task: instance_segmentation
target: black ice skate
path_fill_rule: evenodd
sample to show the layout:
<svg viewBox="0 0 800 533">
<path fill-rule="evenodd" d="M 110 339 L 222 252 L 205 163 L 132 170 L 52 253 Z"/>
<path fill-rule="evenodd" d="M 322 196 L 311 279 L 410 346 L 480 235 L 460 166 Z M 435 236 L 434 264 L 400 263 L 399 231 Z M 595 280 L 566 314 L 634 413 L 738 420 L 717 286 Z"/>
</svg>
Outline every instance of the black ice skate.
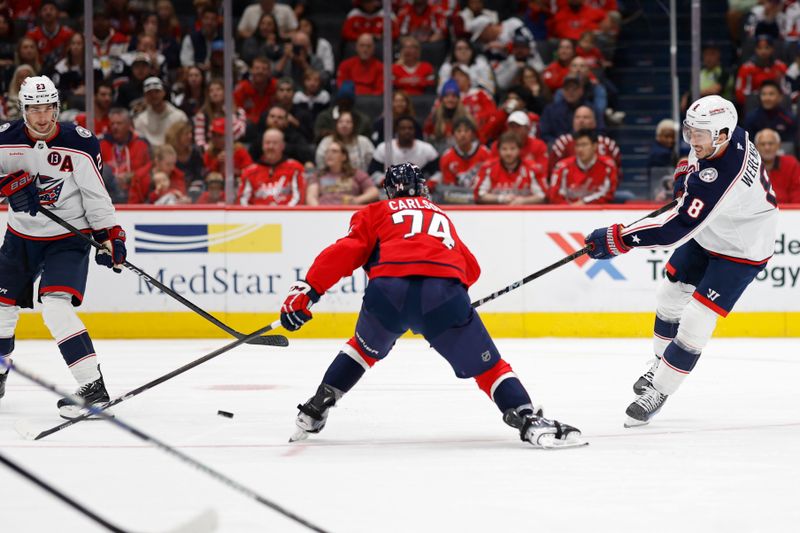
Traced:
<svg viewBox="0 0 800 533">
<path fill-rule="evenodd" d="M 649 369 L 641 376 L 636 381 L 633 386 L 634 393 L 638 395 L 644 394 L 648 387 L 652 387 L 652 384 L 655 372 L 658 367 L 661 360 L 657 355 L 652 361 Z"/>
<path fill-rule="evenodd" d="M 6 381 L 9 373 L 8 371 L 4 373 L 0 373 L 0 399 L 1 401 L 4 396 L 5 392 Z"/>
<path fill-rule="evenodd" d="M 110 398 L 104 384 L 103 378 L 101 373 L 100 379 L 82 386 L 73 394 L 82 399 L 85 403 L 92 404 L 98 407 L 110 401 Z M 58 402 L 59 413 L 61 417 L 70 420 L 79 416 L 85 412 L 83 408 L 75 404 L 68 398 L 61 398 Z M 88 418 L 100 418 L 95 415 Z M 109 415 L 111 412 L 106 411 Z"/>
<path fill-rule="evenodd" d="M 660 411 L 668 396 L 657 391 L 653 385 L 646 387 L 644 392 L 636 398 L 636 400 L 630 404 L 626 410 L 626 414 L 628 418 L 624 425 L 627 428 L 641 426 L 648 424 L 653 417 Z"/>
<path fill-rule="evenodd" d="M 586 441 L 582 439 L 580 430 L 572 426 L 534 414 L 530 409 L 509 409 L 503 414 L 503 419 L 506 424 L 519 429 L 521 440 L 527 442 L 538 448 L 550 449 L 568 448 L 589 445 Z"/>
<path fill-rule="evenodd" d="M 318 388 L 314 396 L 308 400 L 305 404 L 298 405 L 299 412 L 296 419 L 297 430 L 293 436 L 289 439 L 290 443 L 300 440 L 304 440 L 311 434 L 319 433 L 324 428 L 327 418 L 329 409 L 334 406 L 344 393 L 337 389 L 323 383 Z"/>
</svg>

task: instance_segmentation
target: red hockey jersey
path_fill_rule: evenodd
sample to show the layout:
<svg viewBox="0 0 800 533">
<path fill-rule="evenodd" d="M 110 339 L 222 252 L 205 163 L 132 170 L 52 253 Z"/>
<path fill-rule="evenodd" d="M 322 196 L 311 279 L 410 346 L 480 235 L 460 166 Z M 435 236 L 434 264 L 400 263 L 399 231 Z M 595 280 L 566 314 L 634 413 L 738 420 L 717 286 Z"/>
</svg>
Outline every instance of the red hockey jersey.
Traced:
<svg viewBox="0 0 800 533">
<path fill-rule="evenodd" d="M 769 79 L 781 84 L 787 71 L 787 65 L 779 60 L 775 60 L 772 64 L 765 66 L 760 66 L 751 61 L 746 62 L 740 67 L 736 78 L 735 93 L 737 102 L 742 105 L 744 104 L 747 96 L 758 92 L 763 82 Z"/>
<path fill-rule="evenodd" d="M 305 191 L 304 166 L 294 159 L 284 159 L 273 166 L 260 161 L 246 168 L 242 174 L 238 195 L 238 202 L 242 205 L 278 205 L 293 206 L 305 203 Z"/>
<path fill-rule="evenodd" d="M 348 234 L 321 252 L 308 271 L 306 281 L 321 295 L 340 279 L 363 266 L 369 278 L 419 276 L 457 279 L 469 288 L 480 276 L 480 267 L 469 249 L 461 242 L 451 221 L 441 208 L 425 198 L 397 198 L 373 203 L 356 212 L 351 219 Z"/>
<path fill-rule="evenodd" d="M 439 161 L 442 178 L 442 183 L 446 185 L 457 185 L 467 187 L 471 187 L 473 184 L 482 164 L 492 157 L 489 150 L 484 146 L 477 142 L 475 147 L 469 154 L 461 154 L 454 146 L 444 152 Z"/>
<path fill-rule="evenodd" d="M 424 94 L 426 89 L 435 85 L 435 74 L 433 66 L 429 63 L 421 60 L 413 70 L 410 70 L 406 67 L 398 63 L 392 64 L 392 70 L 393 84 L 395 89 L 404 91 L 407 95 L 416 96 Z"/>
<path fill-rule="evenodd" d="M 547 146 L 545 142 L 540 139 L 529 135 L 526 140 L 526 144 L 521 148 L 520 157 L 531 164 L 537 177 L 548 175 L 548 163 Z M 499 154 L 498 140 L 492 144 L 491 151 L 492 157 L 497 158 Z"/>
<path fill-rule="evenodd" d="M 582 169 L 578 164 L 575 156 L 565 158 L 556 164 L 552 174 L 550 188 L 548 196 L 551 203 L 561 204 L 581 201 L 586 204 L 591 203 L 607 203 L 612 200 L 617 186 L 617 171 L 616 166 L 610 158 L 598 154 L 594 163 L 588 169 Z"/>
<path fill-rule="evenodd" d="M 536 176 L 532 162 L 523 159 L 515 169 L 507 170 L 499 159 L 492 159 L 482 166 L 475 185 L 475 196 L 476 200 L 483 194 L 491 193 L 496 194 L 511 193 L 523 196 L 547 194 L 545 189 L 540 177 Z"/>
</svg>

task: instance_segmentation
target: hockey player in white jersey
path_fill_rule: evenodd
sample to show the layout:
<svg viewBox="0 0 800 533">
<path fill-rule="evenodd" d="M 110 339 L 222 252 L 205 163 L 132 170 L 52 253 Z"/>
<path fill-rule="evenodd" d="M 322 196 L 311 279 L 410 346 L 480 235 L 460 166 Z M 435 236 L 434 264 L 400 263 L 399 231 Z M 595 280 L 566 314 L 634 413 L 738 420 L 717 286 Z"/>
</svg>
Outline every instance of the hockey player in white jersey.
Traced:
<svg viewBox="0 0 800 533">
<path fill-rule="evenodd" d="M 654 335 L 655 361 L 647 372 L 636 381 L 633 390 L 638 395 L 626 410 L 628 427 L 647 424 L 693 369 L 715 328 L 718 317 L 725 317 L 750 283 L 766 265 L 773 253 L 776 234 L 778 208 L 768 175 L 761 162 L 760 155 L 744 130 L 737 126 L 737 113 L 732 103 L 717 95 L 702 97 L 689 107 L 683 125 L 683 137 L 692 148 L 685 173 L 677 178 L 676 190 L 680 196 L 676 206 L 658 217 L 645 220 L 627 227 L 618 224 L 596 230 L 586 237 L 586 243 L 593 246 L 590 256 L 596 259 L 608 259 L 637 247 L 644 248 L 676 247 L 667 264 L 665 277 L 658 288 Z"/>
<path fill-rule="evenodd" d="M 14 335 L 20 307 L 33 307 L 33 283 L 39 278 L 38 299 L 41 304 L 43 320 L 58 344 L 62 356 L 79 385 L 76 395 L 90 403 L 103 403 L 109 399 L 91 340 L 74 307 L 81 304 L 86 283 L 90 247 L 84 240 L 42 215 L 36 216 L 40 209 L 48 209 L 104 245 L 95 257 L 96 263 L 117 270 L 126 258 L 125 233 L 116 222 L 114 209 L 101 177 L 102 163 L 97 138 L 88 130 L 72 124 L 57 122 L 60 107 L 58 91 L 52 81 L 44 75 L 24 79 L 19 92 L 22 119 L 0 126 L 0 194 L 7 198 L 10 206 L 7 229 L 0 253 L 0 357 L 9 357 L 14 348 Z M 60 416 L 70 419 L 79 415 L 81 410 L 63 397 L 58 403 Z M 0 375 L 0 399 L 5 391 L 6 373 Z"/>
</svg>

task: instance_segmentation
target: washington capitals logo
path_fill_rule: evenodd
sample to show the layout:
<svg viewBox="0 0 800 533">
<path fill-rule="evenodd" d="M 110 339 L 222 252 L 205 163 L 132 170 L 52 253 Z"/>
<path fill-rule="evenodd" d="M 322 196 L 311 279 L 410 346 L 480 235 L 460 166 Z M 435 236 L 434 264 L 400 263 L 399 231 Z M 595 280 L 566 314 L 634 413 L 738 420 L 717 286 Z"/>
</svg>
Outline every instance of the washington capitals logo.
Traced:
<svg viewBox="0 0 800 533">
<path fill-rule="evenodd" d="M 45 205 L 53 205 L 59 198 L 63 188 L 64 182 L 64 178 L 56 178 L 39 174 L 37 177 L 38 179 L 38 191 L 40 204 Z"/>
<path fill-rule="evenodd" d="M 594 279 L 600 272 L 605 271 L 612 279 L 621 281 L 627 279 L 612 265 L 611 260 L 592 261 L 587 255 L 582 255 L 573 261 L 582 269 L 591 261 L 591 265 L 585 272 L 590 279 Z M 546 233 L 562 251 L 570 255 L 585 246 L 583 234 L 574 232 L 566 234 L 551 232 Z M 576 245 L 570 242 L 571 239 Z"/>
</svg>

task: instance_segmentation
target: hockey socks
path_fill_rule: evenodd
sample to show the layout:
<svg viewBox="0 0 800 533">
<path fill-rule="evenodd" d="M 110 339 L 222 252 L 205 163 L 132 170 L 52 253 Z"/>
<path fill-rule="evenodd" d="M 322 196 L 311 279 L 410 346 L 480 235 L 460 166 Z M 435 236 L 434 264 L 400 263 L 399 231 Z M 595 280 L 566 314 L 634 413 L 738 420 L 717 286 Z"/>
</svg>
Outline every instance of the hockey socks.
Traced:
<svg viewBox="0 0 800 533">
<path fill-rule="evenodd" d="M 474 378 L 480 389 L 484 391 L 497 405 L 500 411 L 504 413 L 510 409 L 519 409 L 530 408 L 532 414 L 531 400 L 529 395 L 508 363 L 501 359 L 492 367 Z"/>
<path fill-rule="evenodd" d="M 365 354 L 358 344 L 355 338 L 350 338 L 331 364 L 323 378 L 323 383 L 330 385 L 343 392 L 347 392 L 356 384 L 366 371 L 373 366 L 379 360 Z"/>
<path fill-rule="evenodd" d="M 680 322 L 678 321 L 671 322 L 663 319 L 656 315 L 654 326 L 653 335 L 654 352 L 657 358 L 663 357 L 664 351 L 677 334 L 679 328 Z"/>
<path fill-rule="evenodd" d="M 676 339 L 666 348 L 662 362 L 654 373 L 653 384 L 658 391 L 665 395 L 669 395 L 673 394 L 695 366 L 701 354 L 698 352 L 684 346 Z"/>
<path fill-rule="evenodd" d="M 93 344 L 87 332 L 84 330 L 66 338 L 58 342 L 59 349 L 65 362 L 66 362 L 76 381 L 81 385 L 93 382 L 100 379 L 97 360 Z"/>
<path fill-rule="evenodd" d="M 0 359 L 8 359 L 11 353 L 13 352 L 15 343 L 15 337 L 13 336 L 9 338 L 0 338 Z M 0 368 L 0 374 L 4 374 L 8 373 L 8 369 L 6 365 L 2 365 Z"/>
</svg>

